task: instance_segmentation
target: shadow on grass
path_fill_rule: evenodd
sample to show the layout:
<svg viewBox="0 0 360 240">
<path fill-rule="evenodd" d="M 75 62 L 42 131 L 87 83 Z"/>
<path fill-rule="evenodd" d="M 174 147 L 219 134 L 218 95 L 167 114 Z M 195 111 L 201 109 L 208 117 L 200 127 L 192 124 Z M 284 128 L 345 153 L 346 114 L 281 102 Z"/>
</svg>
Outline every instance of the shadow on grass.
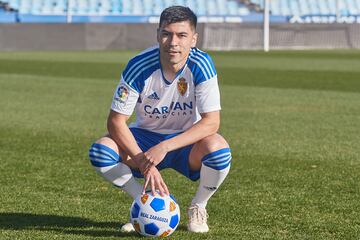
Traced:
<svg viewBox="0 0 360 240">
<path fill-rule="evenodd" d="M 125 233 L 119 232 L 122 224 L 117 222 L 98 222 L 94 221 L 84 218 L 67 216 L 47 215 L 24 213 L 0 213 L 0 230 L 31 230 L 50 231 L 54 231 L 66 234 L 70 234 L 90 236 L 113 237 L 126 237 L 135 236 L 139 237 L 138 233 Z"/>
<path fill-rule="evenodd" d="M 188 232 L 187 227 L 186 225 L 181 224 L 180 223 L 176 229 L 176 231 Z"/>
</svg>

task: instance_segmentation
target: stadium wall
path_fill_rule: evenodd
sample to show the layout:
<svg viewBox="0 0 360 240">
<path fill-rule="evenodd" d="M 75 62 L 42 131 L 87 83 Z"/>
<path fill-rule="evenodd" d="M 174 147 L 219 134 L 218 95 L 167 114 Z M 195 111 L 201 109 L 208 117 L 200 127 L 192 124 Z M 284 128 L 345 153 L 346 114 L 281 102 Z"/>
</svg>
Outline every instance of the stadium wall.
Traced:
<svg viewBox="0 0 360 240">
<path fill-rule="evenodd" d="M 360 48 L 360 24 L 299 24 L 271 24 L 270 29 L 270 48 L 275 49 L 309 49 Z M 258 49 L 263 49 L 263 26 L 260 24 L 250 24 L 245 23 L 241 24 L 205 24 L 203 49 L 220 50 Z"/>
<path fill-rule="evenodd" d="M 88 23 L 66 24 L 59 23 L 49 24 L 28 23 L 26 24 L 6 24 L 0 24 L 0 51 L 8 51 L 57 50 L 102 50 L 125 49 L 142 49 L 147 47 L 156 43 L 156 34 L 157 24 L 146 23 L 148 24 L 138 23 L 131 24 L 121 23 Z M 360 48 L 360 24 L 272 24 L 270 30 L 270 47 L 273 49 L 318 49 L 341 48 Z M 198 44 L 200 48 L 212 50 L 231 50 L 254 49 L 262 49 L 263 39 L 263 29 L 262 24 L 254 23 L 200 23 L 198 29 L 200 36 Z"/>
<path fill-rule="evenodd" d="M 156 39 L 156 24 L 101 24 L 103 23 L 91 24 L 87 23 L 81 24 L 34 24 L 30 23 L 28 24 L 0 24 L 0 50 L 10 51 L 13 50 L 99 50 L 124 49 L 143 48 L 155 43 Z"/>
</svg>

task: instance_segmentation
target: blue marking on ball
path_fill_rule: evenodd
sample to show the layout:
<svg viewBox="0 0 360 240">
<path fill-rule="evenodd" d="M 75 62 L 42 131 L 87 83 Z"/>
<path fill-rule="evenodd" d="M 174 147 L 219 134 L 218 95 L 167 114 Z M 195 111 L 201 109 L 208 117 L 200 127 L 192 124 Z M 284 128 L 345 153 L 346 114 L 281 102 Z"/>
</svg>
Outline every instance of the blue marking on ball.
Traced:
<svg viewBox="0 0 360 240">
<path fill-rule="evenodd" d="M 178 215 L 174 215 L 173 217 L 172 215 L 169 226 L 174 229 L 178 224 L 179 222 L 179 217 Z"/>
<path fill-rule="evenodd" d="M 133 207 L 131 212 L 132 218 L 138 218 L 140 209 L 139 205 L 136 203 L 135 203 Z"/>
<path fill-rule="evenodd" d="M 155 198 L 154 198 L 150 204 L 150 205 L 156 213 L 157 212 L 158 212 L 162 210 L 165 210 L 166 206 L 165 205 L 165 201 L 163 199 Z"/>
<path fill-rule="evenodd" d="M 159 230 L 159 228 L 155 225 L 157 224 L 152 223 L 144 225 L 144 229 L 146 234 L 152 235 L 156 235 Z"/>
</svg>

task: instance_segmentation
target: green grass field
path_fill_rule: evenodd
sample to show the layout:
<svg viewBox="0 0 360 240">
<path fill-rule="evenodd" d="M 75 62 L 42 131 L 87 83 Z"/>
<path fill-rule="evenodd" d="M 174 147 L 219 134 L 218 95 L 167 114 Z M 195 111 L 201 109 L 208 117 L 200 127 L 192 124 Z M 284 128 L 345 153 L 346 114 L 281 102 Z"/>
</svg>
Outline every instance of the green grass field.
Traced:
<svg viewBox="0 0 360 240">
<path fill-rule="evenodd" d="M 222 122 L 221 133 L 230 143 L 233 153 L 232 169 L 227 179 L 208 204 L 210 233 L 204 235 L 192 234 L 186 231 L 186 209 L 197 187 L 197 183 L 193 183 L 171 170 L 164 171 L 163 175 L 168 186 L 180 204 L 182 216 L 179 227 L 170 238 L 178 239 L 360 239 L 360 51 L 276 51 L 266 54 L 262 52 L 216 52 L 212 53 L 218 72 L 222 96 Z M 106 131 L 106 119 L 113 93 L 125 64 L 135 52 L 0 52 L 0 59 L 0 227 L 0 239 L 136 239 L 139 235 L 119 233 L 120 226 L 128 221 L 131 198 L 101 179 L 92 168 L 87 157 L 89 145 Z"/>
</svg>

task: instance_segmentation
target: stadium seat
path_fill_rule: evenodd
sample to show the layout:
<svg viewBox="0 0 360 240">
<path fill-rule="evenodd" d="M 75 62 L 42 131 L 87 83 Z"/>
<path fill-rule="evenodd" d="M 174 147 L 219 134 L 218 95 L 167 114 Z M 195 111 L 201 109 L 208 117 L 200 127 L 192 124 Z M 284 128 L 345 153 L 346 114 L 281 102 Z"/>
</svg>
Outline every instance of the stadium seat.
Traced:
<svg viewBox="0 0 360 240">
<path fill-rule="evenodd" d="M 310 11 L 308 5 L 306 1 L 299 1 L 299 14 L 302 15 L 306 15 L 310 14 Z"/>
<path fill-rule="evenodd" d="M 175 5 L 179 5 L 184 6 L 185 5 L 185 1 L 183 0 L 176 0 L 175 3 Z"/>
<path fill-rule="evenodd" d="M 206 9 L 207 7 L 207 12 L 205 12 L 209 15 L 217 15 L 217 9 L 215 0 L 208 0 L 207 2 Z"/>
<path fill-rule="evenodd" d="M 197 3 L 197 9 L 198 9 L 196 13 L 199 15 L 206 15 L 207 11 L 206 8 L 207 10 L 207 6 L 205 0 L 200 0 L 196 1 Z"/>
<path fill-rule="evenodd" d="M 143 9 L 142 2 L 139 0 L 133 0 L 133 4 L 132 2 L 133 6 L 132 13 L 134 15 L 142 15 L 143 13 Z"/>
<path fill-rule="evenodd" d="M 269 2 L 270 3 L 269 7 L 270 7 L 271 14 L 278 15 L 280 15 L 280 1 L 278 0 L 274 0 Z"/>
<path fill-rule="evenodd" d="M 60 0 L 53 2 L 53 4 L 52 8 L 53 6 L 52 12 L 55 14 L 65 14 L 66 6 L 67 2 L 66 4 L 65 0 Z"/>
<path fill-rule="evenodd" d="M 185 6 L 187 6 L 193 10 L 194 12 L 198 13 L 198 6 L 195 0 L 188 0 L 185 2 Z"/>
<path fill-rule="evenodd" d="M 233 1 L 227 1 L 227 6 L 228 14 L 231 15 L 237 15 L 238 13 L 238 11 L 237 2 Z"/>
<path fill-rule="evenodd" d="M 174 5 L 178 5 L 189 6 L 198 16 L 208 15 L 212 16 L 221 15 L 247 15 L 251 13 L 251 8 L 237 0 L 2 0 L 7 3 L 13 8 L 17 10 L 22 14 L 32 14 L 36 15 L 41 14 L 66 14 L 68 7 L 71 14 L 88 15 L 94 15 L 98 14 L 103 15 L 159 15 L 164 8 Z M 336 0 L 270 0 L 270 14 L 283 16 L 300 15 L 323 15 L 336 14 Z M 360 0 L 340 0 L 340 9 L 341 14 L 346 15 L 350 14 L 355 15 L 360 14 Z M 264 8 L 264 0 L 251 0 L 250 3 Z M 69 1 L 71 1 L 71 5 L 67 6 Z"/>
<path fill-rule="evenodd" d="M 159 15 L 164 8 L 174 5 L 179 5 L 188 6 L 195 11 L 196 14 L 201 15 L 246 15 L 251 11 L 244 5 L 235 0 L 71 0 L 71 5 L 68 6 L 68 0 L 5 0 L 2 2 L 8 2 L 11 7 L 18 10 L 22 14 L 26 14 L 30 13 L 35 15 L 42 14 L 66 14 L 68 7 L 71 14 L 88 15 L 94 15 L 98 14 L 103 15 Z"/>
<path fill-rule="evenodd" d="M 336 15 L 336 0 L 270 0 L 270 6 L 271 14 L 276 15 L 332 15 Z M 356 15 L 360 14 L 360 0 L 339 0 L 339 10 L 342 15 Z M 251 0 L 252 3 L 257 4 L 262 8 L 264 7 L 264 0 Z"/>
<path fill-rule="evenodd" d="M 358 4 L 360 4 L 358 1 L 354 0 L 349 0 L 347 1 L 348 5 L 347 3 L 348 6 L 347 6 L 349 10 L 349 13 L 353 15 L 356 15 L 360 13 L 358 8 Z"/>
</svg>

